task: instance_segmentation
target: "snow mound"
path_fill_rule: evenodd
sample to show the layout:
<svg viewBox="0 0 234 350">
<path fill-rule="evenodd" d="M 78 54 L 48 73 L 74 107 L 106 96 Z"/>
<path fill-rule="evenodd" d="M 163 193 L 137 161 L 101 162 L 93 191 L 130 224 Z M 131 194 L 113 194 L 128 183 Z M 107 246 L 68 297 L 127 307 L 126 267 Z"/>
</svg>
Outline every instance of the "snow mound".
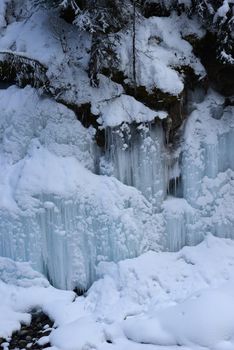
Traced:
<svg viewBox="0 0 234 350">
<path fill-rule="evenodd" d="M 78 320 L 60 327 L 52 332 L 50 339 L 51 343 L 61 349 L 68 350 L 97 349 L 104 341 L 104 335 L 100 325 L 89 317 L 79 318 Z"/>
<path fill-rule="evenodd" d="M 143 317 L 134 317 L 127 319 L 124 323 L 124 331 L 127 337 L 135 342 L 159 345 L 163 346 L 176 345 L 198 345 L 206 347 L 209 349 L 226 349 L 228 344 L 230 350 L 234 345 L 234 285 L 233 282 L 224 287 L 212 290 L 206 290 L 195 294 L 190 298 L 178 305 L 169 307 L 150 314 Z"/>
<path fill-rule="evenodd" d="M 134 259 L 125 260 L 116 264 L 103 262 L 99 264 L 99 276 L 103 278 L 93 284 L 88 293 L 88 297 L 85 301 L 92 311 L 102 316 L 103 320 L 109 321 L 119 319 L 123 319 L 127 316 L 137 314 L 162 307 L 162 305 L 169 305 L 182 302 L 197 291 L 208 288 L 214 288 L 218 287 L 229 280 L 234 280 L 234 258 L 233 254 L 234 242 L 228 239 L 220 239 L 208 234 L 203 242 L 194 247 L 185 247 L 176 253 L 162 252 L 148 252 Z"/>
</svg>

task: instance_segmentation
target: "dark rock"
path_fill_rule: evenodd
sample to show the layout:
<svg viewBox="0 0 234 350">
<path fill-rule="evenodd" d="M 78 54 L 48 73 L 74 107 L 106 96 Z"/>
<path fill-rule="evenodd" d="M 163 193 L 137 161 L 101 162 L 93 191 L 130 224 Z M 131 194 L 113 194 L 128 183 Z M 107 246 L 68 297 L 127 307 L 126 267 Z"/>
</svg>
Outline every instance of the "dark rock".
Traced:
<svg viewBox="0 0 234 350">
<path fill-rule="evenodd" d="M 145 17 L 148 18 L 153 16 L 164 17 L 166 16 L 167 18 L 170 14 L 170 12 L 162 3 L 150 2 L 146 2 L 144 5 L 143 12 Z"/>
<path fill-rule="evenodd" d="M 45 335 L 44 332 L 44 326 L 48 327 L 48 330 L 46 335 L 49 335 L 52 329 L 53 324 L 52 323 L 48 317 L 44 314 L 40 312 L 34 312 L 32 315 L 32 320 L 30 325 L 28 326 L 22 326 L 21 330 L 13 334 L 12 338 L 9 342 L 9 350 L 22 349 L 32 348 L 34 350 L 39 350 L 48 347 L 48 344 L 43 346 L 36 344 L 39 338 L 40 340 L 41 337 L 43 332 L 43 336 Z M 7 341 L 3 339 L 3 342 Z"/>
<path fill-rule="evenodd" d="M 197 86 L 201 86 L 208 90 L 207 76 L 200 80 L 200 77 L 196 75 L 193 69 L 189 66 L 173 67 L 183 77 L 184 83 L 184 90 L 180 94 L 176 96 L 162 91 L 156 87 L 152 91 L 148 92 L 145 86 L 140 86 L 134 87 L 130 84 L 126 82 L 127 80 L 123 73 L 112 68 L 112 71 L 106 67 L 102 70 L 102 73 L 110 78 L 115 82 L 121 84 L 127 94 L 134 97 L 148 107 L 155 110 L 164 110 L 168 112 L 168 118 L 162 123 L 165 130 L 165 138 L 167 143 L 170 143 L 174 142 L 174 136 L 177 129 L 181 126 L 187 115 L 187 93 L 189 89 L 193 89 Z"/>
<path fill-rule="evenodd" d="M 210 32 L 206 32 L 208 33 L 200 40 L 192 43 L 195 54 L 200 58 L 202 63 L 206 69 L 209 78 L 210 84 L 212 87 L 225 96 L 230 96 L 234 94 L 234 65 L 225 63 L 218 59 L 218 48 L 217 39 L 215 34 Z"/>
<path fill-rule="evenodd" d="M 75 11 L 73 7 L 69 5 L 69 6 L 65 7 L 67 8 L 62 7 L 61 10 L 60 17 L 62 18 L 68 23 L 72 24 L 74 21 L 76 16 Z"/>
<path fill-rule="evenodd" d="M 19 336 L 24 336 L 28 334 L 28 330 L 24 328 L 25 329 L 21 329 L 19 333 L 21 335 Z"/>
<path fill-rule="evenodd" d="M 27 341 L 25 340 L 19 340 L 18 344 L 21 348 L 25 348 L 27 345 Z"/>
<path fill-rule="evenodd" d="M 92 114 L 91 111 L 91 104 L 89 103 L 85 103 L 81 105 L 78 105 L 74 103 L 70 103 L 62 99 L 59 98 L 55 100 L 60 103 L 61 103 L 71 110 L 76 114 L 77 118 L 82 124 L 83 126 L 87 128 L 92 125 L 93 127 L 97 129 L 99 125 L 97 121 L 97 119 L 98 117 Z"/>
</svg>

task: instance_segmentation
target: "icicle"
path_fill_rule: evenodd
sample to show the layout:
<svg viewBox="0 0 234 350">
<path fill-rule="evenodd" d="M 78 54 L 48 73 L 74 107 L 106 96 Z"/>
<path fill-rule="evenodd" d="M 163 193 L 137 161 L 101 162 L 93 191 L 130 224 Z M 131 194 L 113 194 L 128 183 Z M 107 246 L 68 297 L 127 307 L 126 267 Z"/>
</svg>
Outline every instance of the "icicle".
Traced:
<svg viewBox="0 0 234 350">
<path fill-rule="evenodd" d="M 158 211 L 166 195 L 167 177 L 165 167 L 165 153 L 163 141 L 163 131 L 160 124 L 143 123 L 139 125 L 129 125 L 125 123 L 118 127 L 113 129 L 109 128 L 107 133 L 108 145 L 105 159 L 113 165 L 113 175 L 122 182 L 128 185 L 133 186 L 140 190 L 155 206 Z"/>
</svg>

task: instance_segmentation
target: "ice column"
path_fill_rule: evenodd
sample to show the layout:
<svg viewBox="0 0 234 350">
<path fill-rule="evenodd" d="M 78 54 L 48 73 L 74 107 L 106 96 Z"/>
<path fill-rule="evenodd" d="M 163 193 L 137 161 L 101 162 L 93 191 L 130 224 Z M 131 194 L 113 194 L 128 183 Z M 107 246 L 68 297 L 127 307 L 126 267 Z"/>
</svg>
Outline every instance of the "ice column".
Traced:
<svg viewBox="0 0 234 350">
<path fill-rule="evenodd" d="M 107 138 L 107 148 L 105 158 L 112 166 L 112 174 L 122 182 L 125 184 L 135 187 L 143 193 L 146 198 L 150 201 L 157 210 L 160 210 L 161 205 L 166 195 L 167 179 L 165 159 L 164 138 L 163 130 L 159 121 L 154 123 L 130 124 L 124 123 L 120 126 L 113 128 L 107 128 L 106 132 Z"/>
</svg>

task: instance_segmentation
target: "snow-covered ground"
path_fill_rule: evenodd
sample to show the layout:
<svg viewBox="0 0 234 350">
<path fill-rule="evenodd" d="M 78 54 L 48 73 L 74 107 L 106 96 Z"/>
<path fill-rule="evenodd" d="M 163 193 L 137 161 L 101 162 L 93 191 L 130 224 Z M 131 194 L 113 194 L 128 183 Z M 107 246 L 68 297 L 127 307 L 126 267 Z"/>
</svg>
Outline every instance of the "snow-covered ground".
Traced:
<svg viewBox="0 0 234 350">
<path fill-rule="evenodd" d="M 51 350 L 87 350 L 91 349 L 106 350 L 116 349 L 121 350 L 129 349 L 134 350 L 173 350 L 177 349 L 190 350 L 232 350 L 234 346 L 234 241 L 227 239 L 223 239 L 208 235 L 202 243 L 195 247 L 186 247 L 176 253 L 163 253 L 148 252 L 135 259 L 125 260 L 118 263 L 100 263 L 98 270 L 99 278 L 92 286 L 85 295 L 76 298 L 73 292 L 57 290 L 50 286 L 46 279 L 38 273 L 33 271 L 27 264 L 16 263 L 8 259 L 0 258 L 1 279 L 0 284 L 0 337 L 9 337 L 13 331 L 19 329 L 21 323 L 30 323 L 30 309 L 41 308 L 55 323 L 56 328 L 50 335 Z"/>
</svg>

